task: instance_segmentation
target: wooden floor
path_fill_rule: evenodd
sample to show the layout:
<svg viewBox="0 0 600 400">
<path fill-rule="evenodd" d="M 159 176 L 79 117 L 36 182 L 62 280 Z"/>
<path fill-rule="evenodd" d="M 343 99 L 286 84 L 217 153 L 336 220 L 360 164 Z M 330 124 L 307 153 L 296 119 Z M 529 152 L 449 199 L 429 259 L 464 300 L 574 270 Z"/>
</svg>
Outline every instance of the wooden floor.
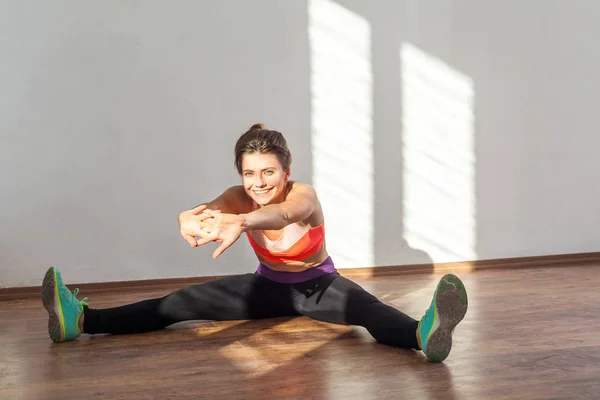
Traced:
<svg viewBox="0 0 600 400">
<path fill-rule="evenodd" d="M 444 364 L 428 364 L 420 352 L 388 347 L 375 343 L 365 329 L 327 324 L 303 318 L 251 321 L 182 323 L 162 331 L 139 335 L 82 337 L 73 342 L 53 344 L 47 335 L 46 314 L 39 299 L 0 302 L 0 399 L 13 399 L 323 399 L 600 399 L 600 268 L 595 266 L 471 272 L 461 275 L 469 294 L 469 312 L 455 332 L 455 347 Z M 384 301 L 417 318 L 423 314 L 439 275 L 394 276 L 355 280 Z M 164 288 L 147 291 L 84 293 L 93 308 L 113 306 L 165 294 L 175 288 Z"/>
</svg>

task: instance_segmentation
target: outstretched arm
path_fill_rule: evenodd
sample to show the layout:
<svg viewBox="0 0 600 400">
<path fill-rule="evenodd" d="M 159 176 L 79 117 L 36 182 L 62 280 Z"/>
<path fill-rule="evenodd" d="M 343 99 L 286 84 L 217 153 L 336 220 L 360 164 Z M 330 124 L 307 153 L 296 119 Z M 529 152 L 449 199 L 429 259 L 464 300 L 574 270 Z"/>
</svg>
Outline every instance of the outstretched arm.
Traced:
<svg viewBox="0 0 600 400">
<path fill-rule="evenodd" d="M 283 203 L 268 205 L 246 214 L 239 215 L 244 219 L 243 228 L 244 231 L 259 229 L 270 230 L 279 230 L 290 224 L 305 220 L 311 216 L 318 204 L 317 196 L 314 189 L 308 185 L 295 183 L 292 189 Z"/>
<path fill-rule="evenodd" d="M 239 215 L 206 210 L 202 214 L 213 217 L 213 220 L 200 222 L 201 227 L 210 233 L 196 242 L 198 246 L 213 241 L 217 241 L 223 243 L 213 252 L 213 258 L 217 258 L 221 254 L 237 240 L 243 232 L 256 229 L 273 230 L 281 229 L 290 224 L 308 219 L 317 206 L 318 202 L 316 194 L 313 188 L 307 185 L 295 184 L 284 202 L 265 206 L 249 213 Z"/>
<path fill-rule="evenodd" d="M 241 204 L 241 199 L 245 194 L 243 187 L 238 185 L 239 186 L 233 186 L 225 190 L 223 193 L 213 200 L 207 203 L 203 203 L 193 208 L 197 208 L 203 205 L 205 205 L 207 209 L 212 210 L 217 210 L 226 213 L 237 214 L 241 211 L 240 202 Z"/>
<path fill-rule="evenodd" d="M 179 214 L 178 219 L 180 229 L 180 233 L 185 240 L 193 247 L 199 246 L 196 237 L 205 238 L 209 233 L 202 229 L 201 222 L 207 223 L 212 217 L 202 212 L 206 210 L 211 210 L 216 213 L 230 213 L 237 214 L 240 209 L 240 189 L 243 194 L 243 188 L 239 186 L 233 186 L 224 191 L 222 194 L 210 202 L 201 204 L 189 210 L 184 211 Z"/>
</svg>

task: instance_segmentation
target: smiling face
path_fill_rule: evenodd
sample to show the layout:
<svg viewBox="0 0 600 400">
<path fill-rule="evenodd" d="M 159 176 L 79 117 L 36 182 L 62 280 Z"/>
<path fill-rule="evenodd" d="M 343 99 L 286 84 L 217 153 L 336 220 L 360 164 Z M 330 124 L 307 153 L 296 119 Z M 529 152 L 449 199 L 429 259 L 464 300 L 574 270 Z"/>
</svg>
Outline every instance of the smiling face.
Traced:
<svg viewBox="0 0 600 400">
<path fill-rule="evenodd" d="M 242 161 L 242 183 L 247 194 L 260 206 L 282 202 L 285 198 L 285 191 L 287 182 L 290 174 L 284 170 L 276 155 L 270 154 L 253 153 L 244 155 Z"/>
</svg>

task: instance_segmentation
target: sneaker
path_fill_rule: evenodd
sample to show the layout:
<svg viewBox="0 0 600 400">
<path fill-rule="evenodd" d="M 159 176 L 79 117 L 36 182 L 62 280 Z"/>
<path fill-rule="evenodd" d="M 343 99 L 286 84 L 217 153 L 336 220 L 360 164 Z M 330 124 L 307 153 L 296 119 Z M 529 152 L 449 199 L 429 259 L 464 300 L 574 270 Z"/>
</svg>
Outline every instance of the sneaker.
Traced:
<svg viewBox="0 0 600 400">
<path fill-rule="evenodd" d="M 80 291 L 77 288 L 72 294 L 64 284 L 60 273 L 55 267 L 50 267 L 44 276 L 42 287 L 42 301 L 45 308 L 49 312 L 48 331 L 51 339 L 55 342 L 62 342 L 75 339 L 81 335 L 79 324 L 80 319 L 83 314 L 84 306 L 87 306 L 87 297 L 80 301 L 76 297 Z"/>
<path fill-rule="evenodd" d="M 443 362 L 448 356 L 452 346 L 452 337 L 455 327 L 464 317 L 467 311 L 468 302 L 466 290 L 461 280 L 456 276 L 452 274 L 448 274 L 442 277 L 438 284 L 430 306 L 421 320 L 419 321 L 418 328 L 421 340 L 421 347 L 428 360 L 432 362 Z"/>
</svg>

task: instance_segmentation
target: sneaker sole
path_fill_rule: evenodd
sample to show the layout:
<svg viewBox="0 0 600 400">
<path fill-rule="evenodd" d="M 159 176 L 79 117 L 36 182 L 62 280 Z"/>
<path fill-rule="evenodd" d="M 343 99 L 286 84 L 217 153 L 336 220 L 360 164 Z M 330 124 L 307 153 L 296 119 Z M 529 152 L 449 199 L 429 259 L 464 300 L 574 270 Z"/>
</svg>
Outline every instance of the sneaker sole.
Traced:
<svg viewBox="0 0 600 400">
<path fill-rule="evenodd" d="M 443 277 L 438 285 L 435 302 L 436 312 L 436 317 L 439 321 L 434 331 L 430 334 L 427 342 L 425 354 L 429 361 L 434 362 L 441 362 L 447 358 L 452 348 L 452 334 L 454 329 L 466 314 L 468 306 L 468 300 L 466 290 L 461 280 L 456 276 L 452 274 L 448 274 Z"/>
<path fill-rule="evenodd" d="M 42 285 L 42 302 L 49 315 L 48 326 L 48 332 L 51 339 L 55 342 L 62 342 L 64 339 L 64 330 L 61 323 L 62 319 L 62 314 L 60 304 L 59 305 L 60 299 L 59 299 L 54 267 L 49 268 L 44 277 Z"/>
</svg>

